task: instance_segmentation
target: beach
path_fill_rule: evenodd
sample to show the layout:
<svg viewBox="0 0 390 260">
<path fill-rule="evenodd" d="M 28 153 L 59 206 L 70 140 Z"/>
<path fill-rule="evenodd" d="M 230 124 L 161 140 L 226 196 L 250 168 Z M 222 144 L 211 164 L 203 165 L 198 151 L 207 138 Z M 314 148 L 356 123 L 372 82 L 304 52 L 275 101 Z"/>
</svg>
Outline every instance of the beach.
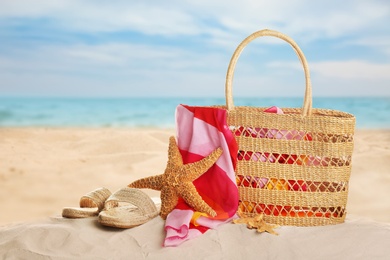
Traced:
<svg viewBox="0 0 390 260">
<path fill-rule="evenodd" d="M 370 259 L 385 259 L 390 253 L 388 243 L 390 239 L 390 203 L 389 194 L 390 176 L 388 172 L 390 156 L 390 130 L 356 130 L 355 145 L 352 161 L 352 174 L 350 179 L 346 221 L 342 224 L 317 227 L 299 227 L 283 226 L 276 229 L 278 236 L 247 229 L 245 225 L 224 224 L 174 248 L 162 246 L 165 234 L 163 218 L 156 217 L 145 224 L 131 229 L 117 229 L 99 225 L 96 217 L 81 219 L 68 219 L 60 217 L 63 207 L 77 207 L 81 196 L 99 187 L 105 187 L 113 192 L 142 177 L 163 173 L 167 159 L 168 137 L 175 134 L 175 129 L 149 128 L 0 128 L 0 206 L 0 256 L 9 259 L 129 259 L 176 259 L 183 256 L 192 259 L 257 259 L 260 253 L 266 259 L 286 259 L 290 258 L 313 259 L 320 257 L 324 259 L 358 259 L 366 256 Z M 143 190 L 151 197 L 159 197 L 159 191 Z"/>
<path fill-rule="evenodd" d="M 110 1 L 29 1 L 2 1 L 0 13 L 0 205 L 0 259 L 64 260 L 83 259 L 205 259 L 209 260 L 272 259 L 344 259 L 390 259 L 390 92 L 389 1 L 365 1 L 320 5 L 312 1 L 244 1 L 240 2 L 172 1 Z"/>
<path fill-rule="evenodd" d="M 0 219 L 0 224 L 38 219 L 50 216 L 61 215 L 62 207 L 67 206 L 78 206 L 80 197 L 90 191 L 100 187 L 105 187 L 113 192 L 125 186 L 136 179 L 146 176 L 159 174 L 163 172 L 166 165 L 168 141 L 169 136 L 175 134 L 175 130 L 147 129 L 117 129 L 103 128 L 97 129 L 47 128 L 24 128 L 12 129 L 2 128 L 0 132 L 0 156 L 2 160 L 0 171 L 1 186 L 0 191 L 0 203 L 3 208 Z M 158 192 L 146 190 L 150 196 L 159 196 Z"/>
<path fill-rule="evenodd" d="M 61 215 L 62 208 L 66 206 L 78 206 L 80 197 L 88 192 L 100 187 L 105 187 L 113 192 L 142 177 L 163 173 L 167 160 L 168 138 L 176 133 L 174 129 L 152 128 L 0 128 L 0 204 L 2 208 L 0 216 L 0 226 L 12 223 L 37 220 Z M 357 215 L 377 221 L 390 223 L 390 177 L 389 172 L 390 150 L 390 130 L 358 130 L 355 134 L 354 151 L 352 161 L 352 171 L 349 187 L 349 197 L 347 207 L 347 214 Z M 145 190 L 150 197 L 159 196 L 159 191 Z"/>
</svg>

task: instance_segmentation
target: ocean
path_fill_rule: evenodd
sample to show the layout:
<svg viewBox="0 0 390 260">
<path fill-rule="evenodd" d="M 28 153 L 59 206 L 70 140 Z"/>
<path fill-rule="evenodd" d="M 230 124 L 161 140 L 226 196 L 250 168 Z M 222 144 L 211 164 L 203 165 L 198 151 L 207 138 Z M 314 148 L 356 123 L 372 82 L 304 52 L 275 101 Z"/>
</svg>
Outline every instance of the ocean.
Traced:
<svg viewBox="0 0 390 260">
<path fill-rule="evenodd" d="M 146 127 L 173 128 L 175 124 L 175 109 L 177 105 L 184 104 L 198 106 L 221 105 L 225 104 L 225 98 L 191 98 L 187 97 L 157 98 L 70 98 L 4 97 L 0 97 L 0 127 Z M 390 97 L 371 97 L 331 98 L 319 97 L 313 99 L 313 108 L 323 108 L 343 111 L 356 115 L 356 128 L 372 129 L 376 128 L 385 129 L 390 129 Z M 302 98 L 234 98 L 235 106 L 250 106 L 267 107 L 275 105 L 281 107 L 302 107 Z"/>
</svg>

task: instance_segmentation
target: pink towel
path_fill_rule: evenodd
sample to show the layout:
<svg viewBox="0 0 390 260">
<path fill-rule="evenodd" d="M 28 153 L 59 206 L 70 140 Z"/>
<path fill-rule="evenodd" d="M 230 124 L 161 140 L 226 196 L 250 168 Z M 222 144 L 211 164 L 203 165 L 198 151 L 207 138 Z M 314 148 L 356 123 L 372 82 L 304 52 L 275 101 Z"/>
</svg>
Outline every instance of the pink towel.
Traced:
<svg viewBox="0 0 390 260">
<path fill-rule="evenodd" d="M 168 216 L 165 223 L 166 237 L 164 242 L 164 246 L 176 246 L 189 239 L 199 236 L 209 229 L 231 220 L 237 211 L 239 198 L 234 171 L 238 149 L 237 144 L 232 133 L 229 129 L 226 120 L 227 113 L 224 109 L 205 107 L 192 107 L 184 105 L 179 105 L 176 110 L 177 142 L 185 164 L 201 160 L 207 156 L 218 147 L 222 147 L 223 153 L 217 161 L 208 171 L 193 182 L 198 192 L 206 203 L 212 207 L 216 212 L 217 216 L 213 218 L 202 213 L 196 212 L 181 199 L 175 208 Z"/>
</svg>

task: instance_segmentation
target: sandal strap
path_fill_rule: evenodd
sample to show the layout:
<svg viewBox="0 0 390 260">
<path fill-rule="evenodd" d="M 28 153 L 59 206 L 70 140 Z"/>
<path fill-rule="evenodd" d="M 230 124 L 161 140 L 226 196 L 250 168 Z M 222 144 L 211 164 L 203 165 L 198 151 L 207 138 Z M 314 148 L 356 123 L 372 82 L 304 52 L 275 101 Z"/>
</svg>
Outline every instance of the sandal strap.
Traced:
<svg viewBox="0 0 390 260">
<path fill-rule="evenodd" d="M 137 207 L 143 215 L 154 215 L 156 211 L 158 211 L 154 202 L 149 196 L 139 189 L 134 188 L 124 187 L 113 194 L 106 200 L 105 207 L 106 210 L 115 207 L 117 207 L 119 202 L 129 203 Z"/>
<path fill-rule="evenodd" d="M 111 192 L 106 188 L 105 187 L 101 187 L 88 193 L 81 197 L 80 202 L 80 207 L 83 208 L 92 208 L 97 207 L 100 212 L 104 207 L 104 204 L 107 199 L 111 196 Z"/>
</svg>

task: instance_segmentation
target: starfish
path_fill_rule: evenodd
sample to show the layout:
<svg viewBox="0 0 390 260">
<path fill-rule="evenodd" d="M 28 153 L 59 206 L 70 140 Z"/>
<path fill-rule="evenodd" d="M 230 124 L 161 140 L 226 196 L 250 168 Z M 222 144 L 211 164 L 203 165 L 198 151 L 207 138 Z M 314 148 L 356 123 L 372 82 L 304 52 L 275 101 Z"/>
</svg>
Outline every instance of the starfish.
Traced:
<svg viewBox="0 0 390 260">
<path fill-rule="evenodd" d="M 273 230 L 278 227 L 280 227 L 278 225 L 274 225 L 266 223 L 263 218 L 263 214 L 260 214 L 253 217 L 249 217 L 240 211 L 238 211 L 237 214 L 240 218 L 238 219 L 234 219 L 233 222 L 235 224 L 247 224 L 247 228 L 250 229 L 257 229 L 257 232 L 261 233 L 263 232 L 267 232 L 271 234 L 277 235 L 279 234 Z"/>
<path fill-rule="evenodd" d="M 186 203 L 197 211 L 207 214 L 215 218 L 216 213 L 202 198 L 197 191 L 193 183 L 196 179 L 206 172 L 217 160 L 222 155 L 222 149 L 218 148 L 209 155 L 201 160 L 193 163 L 183 164 L 183 160 L 175 140 L 175 137 L 171 136 L 169 140 L 168 160 L 166 169 L 164 173 L 159 175 L 144 178 L 136 181 L 128 185 L 129 187 L 136 188 L 148 188 L 161 191 L 161 207 L 160 216 L 164 219 L 166 219 L 167 215 L 174 209 L 178 202 L 179 197 L 182 197 Z"/>
</svg>

